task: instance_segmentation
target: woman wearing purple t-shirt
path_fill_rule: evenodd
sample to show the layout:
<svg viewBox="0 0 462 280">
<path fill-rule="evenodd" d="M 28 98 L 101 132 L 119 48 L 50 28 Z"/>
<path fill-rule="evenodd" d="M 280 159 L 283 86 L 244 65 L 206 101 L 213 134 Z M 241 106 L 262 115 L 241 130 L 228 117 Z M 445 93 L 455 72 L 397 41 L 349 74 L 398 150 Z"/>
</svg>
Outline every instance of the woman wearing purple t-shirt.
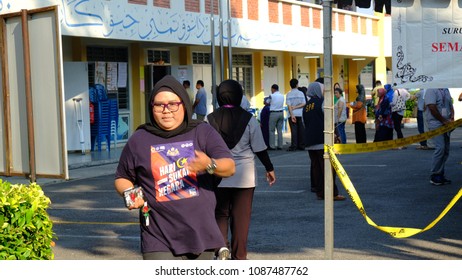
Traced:
<svg viewBox="0 0 462 280">
<path fill-rule="evenodd" d="M 144 198 L 136 197 L 134 203 L 129 209 L 140 209 L 141 248 L 143 259 L 154 260 L 192 259 L 208 260 L 213 259 L 215 250 L 226 245 L 216 223 L 214 213 L 216 202 L 214 191 L 222 177 L 232 176 L 235 171 L 235 164 L 229 149 L 217 131 L 205 122 L 192 119 L 192 107 L 187 93 L 182 85 L 172 76 L 166 76 L 157 83 L 152 91 L 148 108 L 150 118 L 149 122 L 139 127 L 129 139 L 122 152 L 115 176 L 115 189 L 121 195 L 127 190 L 137 186 L 141 186 Z"/>
</svg>

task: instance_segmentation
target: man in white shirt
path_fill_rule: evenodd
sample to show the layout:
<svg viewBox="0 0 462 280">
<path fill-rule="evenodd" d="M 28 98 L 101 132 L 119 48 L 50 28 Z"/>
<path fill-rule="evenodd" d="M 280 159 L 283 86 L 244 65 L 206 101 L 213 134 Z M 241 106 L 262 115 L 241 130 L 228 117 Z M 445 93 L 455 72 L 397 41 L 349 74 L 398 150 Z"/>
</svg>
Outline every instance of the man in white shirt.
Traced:
<svg viewBox="0 0 462 280">
<path fill-rule="evenodd" d="M 279 88 L 277 84 L 273 84 L 271 87 L 271 91 L 272 93 L 269 97 L 270 108 L 269 127 L 269 145 L 268 150 L 282 150 L 283 142 L 283 133 L 282 131 L 284 119 L 284 95 L 279 92 Z M 275 129 L 277 132 L 277 144 L 275 141 Z"/>
<path fill-rule="evenodd" d="M 305 94 L 302 91 L 298 90 L 298 80 L 294 78 L 290 80 L 291 91 L 288 92 L 286 96 L 286 104 L 288 108 L 290 116 L 289 121 L 291 136 L 291 144 L 287 151 L 305 150 L 304 139 L 304 126 L 302 118 L 303 108 L 305 106 L 306 102 Z"/>
</svg>

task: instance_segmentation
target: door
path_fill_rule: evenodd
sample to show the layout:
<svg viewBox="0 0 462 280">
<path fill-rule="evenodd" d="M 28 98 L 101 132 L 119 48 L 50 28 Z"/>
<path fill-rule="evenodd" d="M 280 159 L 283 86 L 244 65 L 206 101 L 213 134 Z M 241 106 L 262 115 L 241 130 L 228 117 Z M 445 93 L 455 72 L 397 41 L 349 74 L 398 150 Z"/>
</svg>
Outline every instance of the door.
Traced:
<svg viewBox="0 0 462 280">
<path fill-rule="evenodd" d="M 157 82 L 165 76 L 171 74 L 171 68 L 170 66 L 158 65 L 146 65 L 145 68 L 145 101 L 146 107 L 149 102 L 150 102 L 149 98 L 152 90 Z M 145 114 L 146 122 L 150 121 L 149 120 L 149 113 L 147 109 L 146 111 L 146 116 Z"/>
<path fill-rule="evenodd" d="M 193 76 L 194 78 L 192 82 L 191 80 L 191 87 L 195 89 L 195 87 L 197 80 L 203 80 L 205 89 L 207 94 L 207 114 L 213 112 L 213 107 L 212 100 L 213 102 L 212 89 L 212 69 L 211 65 L 194 65 L 193 68 Z M 197 92 L 197 90 L 194 91 Z"/>
</svg>

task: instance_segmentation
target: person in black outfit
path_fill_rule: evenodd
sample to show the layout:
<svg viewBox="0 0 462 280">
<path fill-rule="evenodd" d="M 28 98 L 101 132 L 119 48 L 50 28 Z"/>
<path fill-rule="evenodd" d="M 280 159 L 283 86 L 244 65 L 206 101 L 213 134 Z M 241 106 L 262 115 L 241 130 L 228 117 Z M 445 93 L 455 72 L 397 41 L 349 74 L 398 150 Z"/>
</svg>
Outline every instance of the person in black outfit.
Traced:
<svg viewBox="0 0 462 280">
<path fill-rule="evenodd" d="M 324 200 L 324 173 L 325 169 L 324 158 L 324 120 L 323 103 L 324 101 L 322 87 L 319 82 L 314 82 L 309 85 L 307 92 L 309 99 L 306 103 L 303 113 L 303 119 L 305 123 L 305 135 L 306 145 L 311 162 L 310 173 L 312 192 L 316 193 L 318 200 Z M 339 195 L 338 187 L 335 183 L 335 172 L 333 172 L 333 179 L 334 185 L 333 189 L 334 193 L 334 201 L 338 201 L 345 200 L 345 196 Z"/>
</svg>

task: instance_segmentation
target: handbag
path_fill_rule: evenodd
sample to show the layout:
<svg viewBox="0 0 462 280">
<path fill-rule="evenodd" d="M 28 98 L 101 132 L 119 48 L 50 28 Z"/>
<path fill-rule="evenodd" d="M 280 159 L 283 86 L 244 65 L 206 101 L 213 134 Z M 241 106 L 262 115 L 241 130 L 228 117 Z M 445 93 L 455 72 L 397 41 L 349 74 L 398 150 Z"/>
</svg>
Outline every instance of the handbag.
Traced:
<svg viewBox="0 0 462 280">
<path fill-rule="evenodd" d="M 403 97 L 398 90 L 395 91 L 399 94 L 398 95 L 396 104 L 392 107 L 392 112 L 395 112 L 400 111 L 406 109 L 406 106 L 405 101 Z"/>
</svg>

